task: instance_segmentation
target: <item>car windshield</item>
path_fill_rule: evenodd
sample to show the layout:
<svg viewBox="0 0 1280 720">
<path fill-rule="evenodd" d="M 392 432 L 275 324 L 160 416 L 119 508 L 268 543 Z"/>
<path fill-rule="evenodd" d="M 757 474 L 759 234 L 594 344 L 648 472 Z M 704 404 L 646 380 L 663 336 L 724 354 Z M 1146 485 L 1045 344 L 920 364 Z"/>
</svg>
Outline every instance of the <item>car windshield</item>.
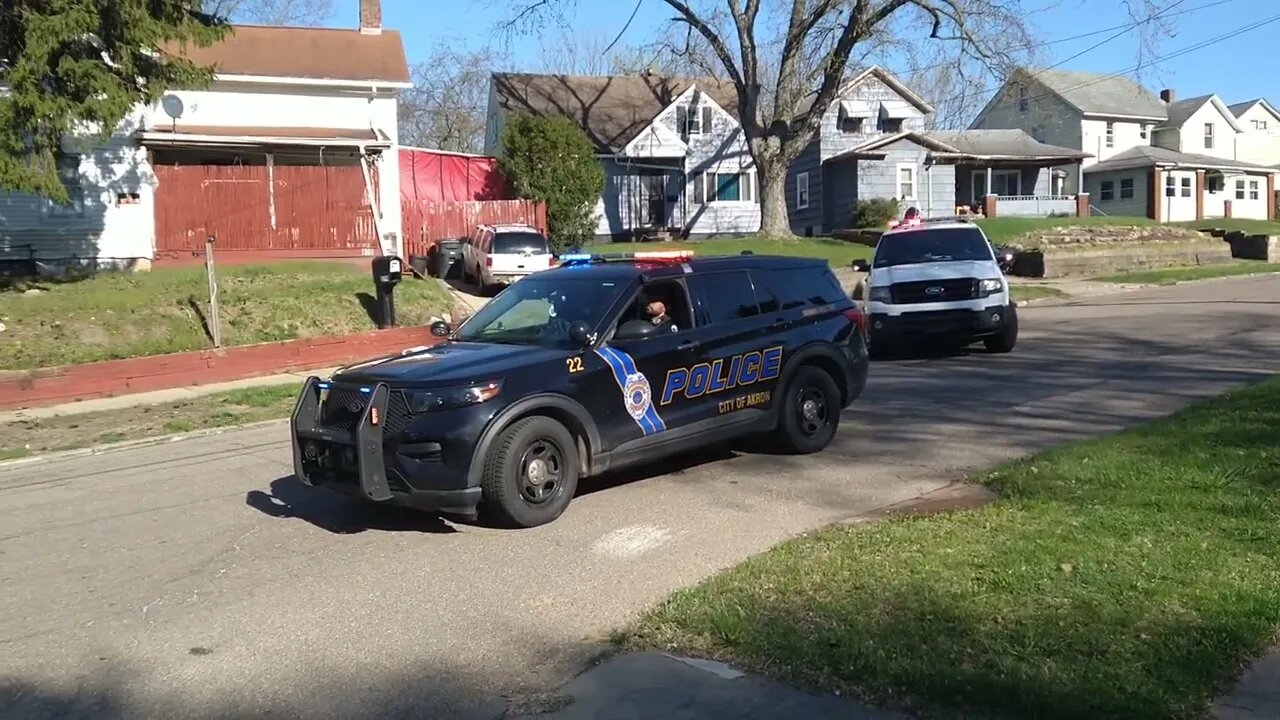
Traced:
<svg viewBox="0 0 1280 720">
<path fill-rule="evenodd" d="M 496 254 L 521 254 L 527 252 L 538 254 L 546 254 L 548 250 L 546 237 L 534 232 L 502 232 L 496 234 L 493 240 L 492 252 Z"/>
<path fill-rule="evenodd" d="M 583 321 L 594 330 L 620 293 L 620 283 L 612 281 L 558 278 L 554 280 L 529 277 L 514 283 L 472 315 L 455 333 L 454 338 L 461 341 L 537 346 L 558 349 L 572 349 L 577 346 L 569 339 L 569 327 L 573 322 Z"/>
<path fill-rule="evenodd" d="M 955 261 L 992 260 L 992 252 L 990 246 L 977 228 L 938 228 L 913 230 L 883 235 L 877 246 L 873 267 L 886 267 L 898 265 Z"/>
</svg>

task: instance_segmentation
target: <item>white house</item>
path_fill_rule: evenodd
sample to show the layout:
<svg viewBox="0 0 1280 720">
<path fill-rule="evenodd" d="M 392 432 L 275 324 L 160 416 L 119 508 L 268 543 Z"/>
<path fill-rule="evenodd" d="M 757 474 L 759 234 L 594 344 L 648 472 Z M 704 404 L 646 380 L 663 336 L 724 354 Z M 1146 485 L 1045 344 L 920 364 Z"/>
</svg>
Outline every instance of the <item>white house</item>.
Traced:
<svg viewBox="0 0 1280 720">
<path fill-rule="evenodd" d="M 93 261 L 104 264 L 149 266 L 151 260 L 189 260 L 203 251 L 206 237 L 215 236 L 220 253 L 241 253 L 250 257 L 310 257 L 367 255 L 400 249 L 397 92 L 411 86 L 400 33 L 381 29 L 380 0 L 360 0 L 360 29 L 233 26 L 224 39 L 208 47 L 160 48 L 215 69 L 215 80 L 207 90 L 172 90 L 154 107 L 137 107 L 104 145 L 91 136 L 64 140 L 60 167 L 72 202 L 65 206 L 22 194 L 0 195 L 0 258 Z"/>
<path fill-rule="evenodd" d="M 1231 105 L 1227 107 L 1237 120 L 1241 130 L 1238 139 L 1238 158 L 1256 164 L 1280 168 L 1280 112 L 1265 99 L 1260 98 Z"/>
<path fill-rule="evenodd" d="M 1088 194 L 1093 212 L 1106 215 L 1139 216 L 1168 221 L 1191 221 L 1214 217 L 1268 218 L 1275 215 L 1275 168 L 1242 153 L 1245 125 L 1217 96 L 1209 95 L 1177 101 L 1172 90 L 1164 90 L 1158 98 L 1128 78 L 1063 70 L 1016 71 L 977 117 L 973 128 L 1022 128 L 1042 142 L 1080 149 L 1095 156 L 1081 161 L 1077 177 L 1067 176 L 1067 193 L 1078 187 Z"/>
<path fill-rule="evenodd" d="M 711 78 L 679 78 L 642 74 L 619 76 L 580 76 L 494 73 L 491 78 L 485 153 L 501 156 L 501 132 L 507 117 L 515 113 L 565 117 L 581 127 L 595 147 L 606 173 L 606 187 L 595 207 L 596 235 L 603 238 L 631 238 L 639 236 L 708 236 L 756 232 L 760 225 L 760 210 L 755 165 L 737 116 L 737 96 L 732 84 Z"/>
</svg>

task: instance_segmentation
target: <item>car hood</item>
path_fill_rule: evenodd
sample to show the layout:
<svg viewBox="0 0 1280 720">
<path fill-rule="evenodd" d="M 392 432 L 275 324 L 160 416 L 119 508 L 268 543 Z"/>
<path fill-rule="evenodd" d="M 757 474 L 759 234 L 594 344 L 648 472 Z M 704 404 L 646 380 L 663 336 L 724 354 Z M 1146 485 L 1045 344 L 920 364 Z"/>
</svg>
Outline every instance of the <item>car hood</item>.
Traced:
<svg viewBox="0 0 1280 720">
<path fill-rule="evenodd" d="M 952 279 L 969 277 L 984 278 L 1000 277 L 1001 273 L 996 262 L 992 260 L 983 261 L 954 261 L 901 265 L 872 269 L 869 284 L 875 286 L 885 286 L 903 282 L 909 282 Z"/>
<path fill-rule="evenodd" d="M 532 365 L 566 356 L 565 351 L 530 346 L 446 341 L 432 347 L 409 348 L 397 354 L 377 358 L 341 368 L 332 377 L 333 381 L 369 384 L 383 382 L 398 386 L 434 386 L 485 381 L 500 378 L 512 370 L 528 368 Z"/>
</svg>

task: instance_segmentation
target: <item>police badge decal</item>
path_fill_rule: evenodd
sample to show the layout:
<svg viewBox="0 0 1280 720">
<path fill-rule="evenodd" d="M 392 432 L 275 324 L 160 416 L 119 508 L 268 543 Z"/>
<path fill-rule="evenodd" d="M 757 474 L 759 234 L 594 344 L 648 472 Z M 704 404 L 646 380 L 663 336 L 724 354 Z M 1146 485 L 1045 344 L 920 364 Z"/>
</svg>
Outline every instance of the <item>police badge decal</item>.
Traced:
<svg viewBox="0 0 1280 720">
<path fill-rule="evenodd" d="M 652 406 L 651 391 L 650 385 L 646 377 L 639 372 L 626 375 L 624 387 L 624 399 L 626 410 L 632 418 L 638 420 L 646 415 Z"/>
</svg>

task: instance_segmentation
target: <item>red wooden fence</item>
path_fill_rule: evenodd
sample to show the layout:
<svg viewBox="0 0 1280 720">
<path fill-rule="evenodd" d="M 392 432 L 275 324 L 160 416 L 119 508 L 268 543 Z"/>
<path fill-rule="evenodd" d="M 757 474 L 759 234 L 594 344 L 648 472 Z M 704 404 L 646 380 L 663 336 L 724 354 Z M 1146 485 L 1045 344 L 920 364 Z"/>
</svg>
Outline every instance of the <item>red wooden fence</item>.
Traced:
<svg viewBox="0 0 1280 720">
<path fill-rule="evenodd" d="M 158 184 L 156 195 L 156 253 L 158 260 L 203 252 L 206 236 L 215 235 L 219 250 L 293 254 L 319 257 L 375 254 L 379 246 L 371 209 L 366 199 L 363 175 L 360 166 L 276 166 L 156 165 Z M 376 173 L 373 178 L 376 195 Z"/>
<path fill-rule="evenodd" d="M 427 255 L 432 245 L 440 240 L 466 237 L 477 224 L 523 223 L 533 225 L 545 233 L 547 229 L 545 202 L 523 200 L 428 202 L 405 200 L 402 204 L 403 232 L 406 256 Z"/>
</svg>

